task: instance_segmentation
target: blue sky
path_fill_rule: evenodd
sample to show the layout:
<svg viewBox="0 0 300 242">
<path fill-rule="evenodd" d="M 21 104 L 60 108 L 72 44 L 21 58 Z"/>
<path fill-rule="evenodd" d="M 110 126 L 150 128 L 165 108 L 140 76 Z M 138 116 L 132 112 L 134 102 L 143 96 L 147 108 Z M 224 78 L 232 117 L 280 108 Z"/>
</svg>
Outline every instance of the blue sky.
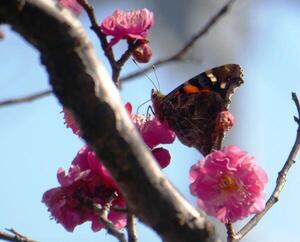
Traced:
<svg viewBox="0 0 300 242">
<path fill-rule="evenodd" d="M 256 157 L 259 164 L 265 168 L 270 180 L 267 191 L 268 196 L 273 189 L 277 175 L 287 157 L 295 138 L 297 126 L 293 120 L 296 110 L 291 99 L 291 91 L 296 91 L 300 97 L 300 89 L 298 73 L 300 69 L 300 28 L 299 4 L 288 1 L 265 1 L 255 4 L 249 0 L 236 3 L 231 13 L 218 24 L 194 49 L 192 57 L 201 59 L 201 63 L 187 62 L 168 65 L 156 71 L 161 85 L 161 89 L 165 94 L 184 81 L 207 68 L 229 63 L 239 63 L 244 69 L 245 84 L 236 91 L 231 109 L 236 118 L 236 125 L 227 136 L 225 143 L 238 145 Z M 70 130 L 66 129 L 62 119 L 61 107 L 55 97 L 51 96 L 32 103 L 0 108 L 1 126 L 1 134 L 0 145 L 2 149 L 0 167 L 2 173 L 0 177 L 0 189 L 2 196 L 0 207 L 0 229 L 13 227 L 19 231 L 39 241 L 116 241 L 104 232 L 92 233 L 88 223 L 78 227 L 74 233 L 66 232 L 63 227 L 51 220 L 46 208 L 41 202 L 43 192 L 57 185 L 56 172 L 59 167 L 67 169 L 76 153 L 83 144 Z M 47 75 L 44 68 L 40 63 L 39 54 L 8 28 L 4 27 L 6 38 L 0 42 L 0 100 L 19 96 L 49 88 Z M 279 202 L 247 237 L 245 241 L 277 242 L 284 240 L 291 242 L 300 242 L 298 233 L 300 212 L 297 208 L 300 197 L 298 191 L 300 183 L 298 163 L 290 172 Z M 181 46 L 190 35 L 198 29 L 195 12 L 198 6 L 187 6 L 185 18 L 181 22 L 182 27 L 164 19 L 166 15 L 159 11 L 159 7 L 155 1 L 130 1 L 126 3 L 119 1 L 114 7 L 106 3 L 98 11 L 99 19 L 109 14 L 116 8 L 132 9 L 147 6 L 151 9 L 156 9 L 157 20 L 151 38 L 153 46 L 154 58 L 165 56 Z M 201 157 L 195 150 L 182 146 L 177 140 L 174 145 L 168 147 L 172 155 L 172 163 L 164 172 L 190 202 L 195 203 L 188 190 L 188 169 Z M 136 80 L 125 83 L 121 92 L 124 102 L 131 101 L 135 107 L 149 98 L 152 85 L 144 76 Z M 141 241 L 159 241 L 155 234 L 139 225 Z M 81 18 L 101 58 L 103 58 L 96 38 L 88 29 L 85 14 Z M 208 17 L 200 20 L 205 22 L 222 5 L 210 0 L 210 12 L 203 14 Z M 128 64 L 123 72 L 135 71 L 137 67 L 132 64 Z M 169 42 L 162 46 L 162 39 Z"/>
</svg>

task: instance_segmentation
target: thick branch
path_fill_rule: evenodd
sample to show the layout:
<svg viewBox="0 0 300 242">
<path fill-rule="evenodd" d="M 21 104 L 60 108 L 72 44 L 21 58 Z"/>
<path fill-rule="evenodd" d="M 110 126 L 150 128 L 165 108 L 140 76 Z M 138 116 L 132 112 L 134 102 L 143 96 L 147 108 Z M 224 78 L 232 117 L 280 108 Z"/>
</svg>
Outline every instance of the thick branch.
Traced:
<svg viewBox="0 0 300 242">
<path fill-rule="evenodd" d="M 164 176 L 137 132 L 123 107 L 117 89 L 102 66 L 97 59 L 91 44 L 79 22 L 64 10 L 57 10 L 51 1 L 35 0 L 20 1 L 16 0 L 0 0 L 0 18 L 10 25 L 41 52 L 41 58 L 46 67 L 49 74 L 50 82 L 56 95 L 61 103 L 72 111 L 80 125 L 83 137 L 93 148 L 116 180 L 127 201 L 129 209 L 142 221 L 153 228 L 162 238 L 166 242 L 195 242 L 204 241 L 212 236 L 213 232 L 210 225 L 177 191 Z"/>
</svg>

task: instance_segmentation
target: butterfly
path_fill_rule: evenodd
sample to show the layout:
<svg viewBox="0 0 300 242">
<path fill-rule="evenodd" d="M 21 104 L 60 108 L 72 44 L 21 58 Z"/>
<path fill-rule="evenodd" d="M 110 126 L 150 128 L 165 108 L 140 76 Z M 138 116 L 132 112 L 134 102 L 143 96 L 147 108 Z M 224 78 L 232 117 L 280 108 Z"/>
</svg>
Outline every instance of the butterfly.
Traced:
<svg viewBox="0 0 300 242">
<path fill-rule="evenodd" d="M 227 64 L 206 71 L 196 76 L 185 82 L 176 88 L 167 95 L 164 95 L 156 90 L 152 90 L 151 98 L 155 115 L 161 122 L 166 122 L 174 131 L 181 142 L 189 147 L 193 147 L 200 151 L 205 156 L 210 153 L 213 149 L 220 149 L 225 132 L 219 129 L 219 117 L 222 112 L 227 111 L 231 101 L 231 97 L 237 87 L 238 87 L 244 82 L 242 78 L 243 74 L 240 66 L 236 64 Z"/>
</svg>

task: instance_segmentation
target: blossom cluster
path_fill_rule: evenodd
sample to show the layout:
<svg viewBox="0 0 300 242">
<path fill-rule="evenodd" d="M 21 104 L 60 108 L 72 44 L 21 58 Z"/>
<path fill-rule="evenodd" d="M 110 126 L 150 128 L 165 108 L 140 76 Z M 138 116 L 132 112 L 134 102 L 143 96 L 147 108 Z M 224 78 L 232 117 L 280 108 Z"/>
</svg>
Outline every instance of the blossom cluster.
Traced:
<svg viewBox="0 0 300 242">
<path fill-rule="evenodd" d="M 215 217 L 224 223 L 231 223 L 255 213 L 261 212 L 265 207 L 264 195 L 265 188 L 268 181 L 267 175 L 263 169 L 256 163 L 255 158 L 235 145 L 229 145 L 220 150 L 215 150 L 192 166 L 190 170 L 190 191 L 197 199 L 198 206 L 208 214 Z M 98 215 L 93 208 L 94 204 L 104 207 L 108 202 L 114 207 L 125 208 L 126 204 L 123 196 L 116 183 L 95 153 L 89 146 L 84 146 L 77 154 L 67 172 L 60 168 L 57 175 L 60 186 L 49 190 L 43 195 L 43 201 L 47 206 L 53 217 L 69 231 L 73 231 L 76 226 L 87 221 L 91 221 L 93 231 L 99 231 L 104 226 L 99 222 Z M 112 15 L 107 17 L 99 26 L 103 35 L 112 37 L 108 44 L 108 50 L 124 38 L 130 45 L 139 41 L 140 45 L 131 53 L 138 62 L 147 63 L 153 54 L 148 42 L 148 32 L 154 23 L 152 12 L 145 8 L 140 10 L 130 11 L 116 10 Z M 145 143 L 156 159 L 161 168 L 167 167 L 172 159 L 168 150 L 160 146 L 160 144 L 172 144 L 175 138 L 175 133 L 169 128 L 167 123 L 160 122 L 156 117 L 133 114 L 131 104 L 127 103 L 125 107 L 132 121 L 135 125 Z M 213 133 L 221 136 L 234 125 L 234 117 L 229 111 L 223 111 L 217 117 L 215 129 Z M 126 217 L 124 213 L 111 209 L 108 214 L 108 218 L 118 230 L 126 226 Z M 81 136 L 81 131 L 70 111 L 64 107 L 63 111 L 66 124 L 76 135 Z M 76 0 L 59 0 L 60 4 L 71 9 L 76 14 L 80 14 L 81 8 Z"/>
<path fill-rule="evenodd" d="M 76 226 L 87 221 L 91 221 L 93 231 L 99 231 L 103 226 L 99 220 L 99 215 L 94 209 L 94 204 L 103 207 L 109 203 L 115 208 L 125 208 L 126 204 L 117 184 L 103 165 L 100 159 L 97 158 L 95 153 L 89 146 L 85 145 L 78 153 L 74 159 L 67 173 L 60 167 L 57 173 L 57 176 L 60 186 L 49 190 L 44 193 L 42 200 L 46 205 L 54 218 L 60 223 L 69 231 L 73 231 Z M 175 138 L 174 132 L 169 129 L 168 126 L 161 123 L 155 118 L 132 114 L 132 106 L 129 102 L 125 106 L 128 114 L 159 164 L 162 168 L 166 167 L 170 162 L 171 156 L 166 148 L 156 147 L 160 144 L 169 144 L 173 142 Z M 111 209 L 108 214 L 108 218 L 114 225 L 116 229 L 120 229 L 126 226 L 126 213 Z M 73 133 L 80 136 L 80 129 L 69 109 L 63 108 L 64 117 L 66 125 L 73 131 Z"/>
<path fill-rule="evenodd" d="M 103 207 L 108 203 L 112 202 L 112 206 L 120 208 L 125 208 L 126 206 L 125 201 L 116 183 L 101 162 L 97 159 L 95 154 L 88 146 L 84 146 L 78 153 L 74 159 L 67 173 L 61 168 L 57 171 L 57 176 L 60 186 L 49 190 L 44 193 L 42 200 L 46 205 L 54 218 L 65 227 L 66 231 L 73 231 L 76 226 L 87 221 L 91 221 L 93 231 L 99 231 L 103 226 L 99 220 L 99 216 L 93 207 L 94 203 Z M 108 215 L 108 219 L 114 224 L 117 229 L 123 228 L 126 224 L 126 214 L 124 213 L 111 210 Z"/>
</svg>

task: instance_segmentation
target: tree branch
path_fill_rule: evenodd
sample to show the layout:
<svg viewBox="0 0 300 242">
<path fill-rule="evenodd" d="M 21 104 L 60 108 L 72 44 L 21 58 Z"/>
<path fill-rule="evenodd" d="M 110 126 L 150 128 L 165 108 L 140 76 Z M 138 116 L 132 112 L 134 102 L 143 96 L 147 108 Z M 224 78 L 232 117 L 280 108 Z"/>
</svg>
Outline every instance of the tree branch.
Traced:
<svg viewBox="0 0 300 242">
<path fill-rule="evenodd" d="M 2 240 L 14 242 L 37 242 L 19 233 L 15 230 L 12 228 L 10 229 L 6 229 L 6 230 L 11 233 L 8 233 L 0 231 L 0 240 Z"/>
<path fill-rule="evenodd" d="M 117 65 L 112 48 L 108 48 L 108 42 L 106 36 L 102 33 L 96 18 L 93 6 L 89 4 L 88 0 L 78 0 L 78 2 L 83 8 L 87 14 L 89 18 L 91 25 L 90 29 L 94 31 L 100 41 L 100 43 L 105 55 L 107 58 L 112 70 L 112 76 L 114 76 L 113 80 L 118 87 L 119 84 L 118 76 L 116 76 L 115 72 L 121 73 Z"/>
<path fill-rule="evenodd" d="M 158 67 L 171 62 L 181 60 L 188 51 L 193 47 L 197 40 L 198 40 L 206 34 L 230 9 L 235 0 L 231 0 L 214 15 L 205 26 L 184 45 L 180 50 L 166 58 L 157 61 L 153 63 L 149 66 L 138 71 L 125 76 L 120 78 L 120 81 L 127 81 L 136 78 L 153 69 L 153 66 Z M 107 41 L 105 37 L 101 32 L 96 19 L 92 6 L 88 4 L 86 0 L 79 0 L 79 1 L 87 13 L 89 17 L 91 24 L 91 29 L 95 32 L 99 39 L 103 49 L 107 48 Z M 106 52 L 105 50 L 105 54 L 108 59 L 110 64 L 113 70 L 115 61 L 116 62 L 112 52 Z M 0 101 L 0 107 L 3 106 L 17 103 L 21 103 L 23 101 L 15 101 L 15 99 L 8 99 L 10 100 Z M 29 99 L 32 101 L 37 99 L 38 92 L 33 94 L 29 94 L 27 97 L 23 97 L 24 100 Z M 52 93 L 49 89 L 45 95 L 48 95 Z"/>
<path fill-rule="evenodd" d="M 138 240 L 136 228 L 135 223 L 135 218 L 133 214 L 129 212 L 128 214 L 127 212 L 127 226 L 126 226 L 128 237 L 128 242 L 137 242 Z"/>
<path fill-rule="evenodd" d="M 99 219 L 101 223 L 105 226 L 105 228 L 109 234 L 113 236 L 119 240 L 119 242 L 127 242 L 124 233 L 121 232 L 115 228 L 114 224 L 110 221 L 108 220 L 107 215 L 109 211 L 111 208 L 111 204 L 107 204 L 107 206 L 102 207 L 98 204 L 94 204 L 93 208 L 99 215 Z"/>
<path fill-rule="evenodd" d="M 283 167 L 279 173 L 276 181 L 276 185 L 274 190 L 267 202 L 266 205 L 265 209 L 260 213 L 255 215 L 239 232 L 234 235 L 232 240 L 229 241 L 235 242 L 239 241 L 257 224 L 274 204 L 278 202 L 279 198 L 279 196 L 286 182 L 286 178 L 289 170 L 295 162 L 295 160 L 296 156 L 299 151 L 300 147 L 300 125 L 298 122 L 298 127 L 296 137 L 294 144 L 286 161 Z M 292 99 L 294 102 L 296 106 L 298 114 L 298 121 L 300 117 L 300 104 L 296 94 L 292 92 Z"/>
<path fill-rule="evenodd" d="M 44 90 L 46 91 L 42 91 L 29 95 L 28 95 L 21 97 L 0 101 L 0 107 L 5 106 L 13 105 L 16 104 L 20 104 L 34 101 L 43 97 L 45 97 L 51 94 L 53 92 L 50 90 Z"/>
<path fill-rule="evenodd" d="M 52 1 L 34 0 L 0 0 L 0 18 L 11 26 L 40 51 L 42 62 L 46 67 L 53 90 L 62 105 L 71 110 L 80 126 L 82 136 L 98 155 L 117 182 L 127 202 L 129 209 L 143 222 L 154 229 L 162 238 L 164 242 L 195 242 L 204 241 L 212 237 L 214 233 L 211 224 L 190 205 L 167 180 L 156 163 L 148 149 L 143 143 L 121 102 L 118 91 L 104 68 L 97 59 L 93 48 L 78 20 L 66 12 L 61 15 L 61 10 L 57 9 Z"/>
</svg>

